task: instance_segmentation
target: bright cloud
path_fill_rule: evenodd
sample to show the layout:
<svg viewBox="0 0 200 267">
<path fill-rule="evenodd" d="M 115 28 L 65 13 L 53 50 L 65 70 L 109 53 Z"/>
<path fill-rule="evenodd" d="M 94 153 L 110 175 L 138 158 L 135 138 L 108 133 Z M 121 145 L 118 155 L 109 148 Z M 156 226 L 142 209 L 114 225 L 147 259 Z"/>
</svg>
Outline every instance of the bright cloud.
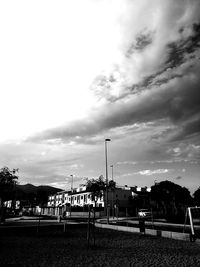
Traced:
<svg viewBox="0 0 200 267">
<path fill-rule="evenodd" d="M 159 169 L 155 170 L 143 170 L 138 172 L 138 174 L 143 175 L 147 175 L 162 174 L 167 173 L 170 171 L 167 169 Z"/>
</svg>

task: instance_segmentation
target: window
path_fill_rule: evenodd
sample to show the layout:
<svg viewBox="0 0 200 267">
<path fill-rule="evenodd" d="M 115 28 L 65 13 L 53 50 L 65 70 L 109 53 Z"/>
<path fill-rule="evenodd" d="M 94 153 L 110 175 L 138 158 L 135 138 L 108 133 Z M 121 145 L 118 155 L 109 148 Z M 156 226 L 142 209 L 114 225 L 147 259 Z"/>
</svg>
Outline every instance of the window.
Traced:
<svg viewBox="0 0 200 267">
<path fill-rule="evenodd" d="M 84 202 L 87 203 L 87 194 L 84 194 Z"/>
</svg>

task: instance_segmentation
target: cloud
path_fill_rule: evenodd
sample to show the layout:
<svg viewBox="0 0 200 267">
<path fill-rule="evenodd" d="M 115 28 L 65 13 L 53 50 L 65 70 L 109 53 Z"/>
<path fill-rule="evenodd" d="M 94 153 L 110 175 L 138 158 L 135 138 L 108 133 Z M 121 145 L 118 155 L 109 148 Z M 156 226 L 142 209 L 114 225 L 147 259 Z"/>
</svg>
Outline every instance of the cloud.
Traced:
<svg viewBox="0 0 200 267">
<path fill-rule="evenodd" d="M 129 57 L 135 52 L 139 50 L 143 50 L 149 45 L 152 43 L 152 39 L 153 39 L 152 35 L 149 31 L 149 33 L 143 33 L 141 32 L 136 36 L 135 41 L 135 42 L 131 44 L 131 45 L 126 53 L 126 56 Z"/>
<path fill-rule="evenodd" d="M 146 169 L 147 170 L 143 170 L 136 172 L 134 172 L 126 173 L 122 175 L 123 177 L 130 176 L 138 175 L 147 176 L 151 176 L 155 174 L 164 174 L 169 172 L 169 170 L 167 169 L 158 169 L 154 170 Z"/>
<path fill-rule="evenodd" d="M 168 149 L 167 153 L 171 156 L 178 160 L 184 160 L 192 163 L 199 162 L 200 158 L 200 145 L 189 144 L 185 143 L 181 143 L 180 146 L 180 147 L 173 148 L 173 147 Z"/>
<path fill-rule="evenodd" d="M 149 176 L 150 174 L 150 176 L 156 174 L 164 174 L 169 172 L 169 170 L 168 169 L 164 169 L 150 170 L 146 169 L 148 170 L 143 170 L 136 173 L 135 174 L 145 175 Z"/>
<path fill-rule="evenodd" d="M 172 141 L 183 140 L 191 138 L 192 138 L 193 140 L 196 135 L 198 139 L 198 137 L 200 132 L 200 119 L 199 121 L 200 114 L 196 114 L 199 116 L 194 116 L 197 118 L 187 121 L 185 121 L 184 124 L 179 125 L 179 127 L 177 127 L 176 132 L 169 133 L 169 139 Z"/>
<path fill-rule="evenodd" d="M 162 120 L 164 124 L 170 120 L 171 125 L 161 133 L 163 138 L 179 139 L 183 139 L 190 135 L 199 134 L 200 105 L 199 101 L 200 97 L 199 85 L 200 81 L 200 38 L 200 20 L 197 14 L 197 9 L 200 10 L 199 2 L 192 0 L 190 6 L 187 1 L 182 5 L 169 1 L 163 6 L 157 1 L 153 2 L 156 6 L 151 7 L 142 0 L 142 5 L 138 7 L 139 12 L 147 12 L 154 21 L 149 24 L 149 20 L 143 20 L 145 24 L 137 30 L 132 31 L 128 47 L 127 40 L 121 47 L 121 55 L 120 60 L 114 64 L 110 71 L 106 71 L 95 78 L 93 83 L 90 89 L 96 94 L 98 101 L 96 107 L 90 110 L 90 114 L 81 119 L 48 130 L 31 137 L 32 141 L 53 141 L 95 144 L 98 140 L 97 135 L 102 135 L 106 132 L 114 128 L 130 125 Z M 133 21 L 130 16 L 128 25 L 122 18 L 120 26 L 121 33 L 127 33 Z M 129 50 L 129 56 L 125 55 Z"/>
<path fill-rule="evenodd" d="M 136 165 L 137 163 L 138 162 L 130 161 L 125 161 L 121 162 L 118 162 L 115 164 L 120 165 Z"/>
<path fill-rule="evenodd" d="M 173 68 L 178 67 L 187 60 L 189 56 L 193 57 L 195 50 L 199 48 L 199 17 L 198 13 L 200 9 L 198 1 L 191 1 L 191 3 L 179 1 L 165 1 L 164 4 L 158 1 L 152 1 L 150 6 L 147 1 L 141 1 L 140 5 L 137 1 L 137 7 L 135 6 L 136 2 L 129 2 L 125 10 L 126 14 L 121 16 L 119 28 L 121 35 L 120 51 L 121 55 L 116 61 L 111 71 L 104 75 L 104 79 L 117 73 L 114 83 L 109 84 L 111 97 L 116 92 L 116 97 L 120 97 L 126 93 L 127 88 L 134 88 L 134 90 L 141 90 L 141 85 L 146 86 L 147 82 L 153 78 L 164 72 L 169 68 Z M 98 88 L 98 95 L 102 92 L 102 98 L 104 98 L 104 94 L 109 98 L 109 93 L 105 94 L 105 89 L 103 85 L 101 88 Z M 95 90 L 96 79 L 91 89 Z M 101 83 L 97 81 L 98 87 Z M 116 86 L 119 89 L 115 90 Z"/>
<path fill-rule="evenodd" d="M 182 134 L 179 134 L 179 138 L 183 138 L 188 133 L 192 134 L 196 132 L 198 128 L 196 127 L 188 127 L 191 123 L 198 125 L 200 110 L 199 100 L 199 91 L 198 86 L 200 81 L 200 77 L 197 76 L 197 70 L 193 71 L 189 71 L 181 78 L 176 78 L 169 81 L 168 83 L 161 86 L 156 86 L 150 90 L 144 90 L 140 93 L 131 95 L 130 100 L 128 97 L 116 102 L 104 104 L 101 108 L 93 109 L 90 116 L 84 119 L 75 121 L 66 125 L 49 130 L 38 135 L 32 138 L 32 140 L 49 140 L 51 139 L 56 140 L 60 139 L 64 142 L 68 142 L 72 140 L 75 142 L 95 142 L 95 136 L 113 128 L 140 123 L 156 121 L 163 119 L 167 120 L 170 119 L 173 126 L 173 122 L 184 125 L 185 121 L 188 125 L 183 128 Z"/>
</svg>

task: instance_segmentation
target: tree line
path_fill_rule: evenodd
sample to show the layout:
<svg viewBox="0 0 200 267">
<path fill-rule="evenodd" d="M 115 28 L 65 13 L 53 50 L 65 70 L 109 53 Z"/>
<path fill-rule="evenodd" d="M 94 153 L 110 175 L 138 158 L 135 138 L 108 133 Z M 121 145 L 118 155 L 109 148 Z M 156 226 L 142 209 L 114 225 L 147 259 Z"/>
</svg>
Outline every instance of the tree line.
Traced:
<svg viewBox="0 0 200 267">
<path fill-rule="evenodd" d="M 191 197 L 190 191 L 185 187 L 183 187 L 170 181 L 166 180 L 167 181 L 162 181 L 151 186 L 151 193 L 142 193 L 142 192 L 135 197 L 130 199 L 132 208 L 146 208 L 152 211 L 156 218 L 157 217 L 164 218 L 168 221 L 175 222 L 184 222 L 187 207 L 200 206 L 200 186 L 194 193 Z"/>
</svg>

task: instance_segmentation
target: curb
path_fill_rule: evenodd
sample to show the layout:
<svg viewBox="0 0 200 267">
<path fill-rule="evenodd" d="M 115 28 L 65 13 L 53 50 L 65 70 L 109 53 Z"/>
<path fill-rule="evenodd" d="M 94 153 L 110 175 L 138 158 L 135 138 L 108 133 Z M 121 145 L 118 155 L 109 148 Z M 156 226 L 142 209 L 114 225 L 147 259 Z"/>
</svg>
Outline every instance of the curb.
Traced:
<svg viewBox="0 0 200 267">
<path fill-rule="evenodd" d="M 133 227 L 124 226 L 114 225 L 105 224 L 97 223 L 96 221 L 95 226 L 99 228 L 110 229 L 119 231 L 123 231 L 128 232 L 145 234 L 150 235 L 172 239 L 178 240 L 189 241 L 190 241 L 190 234 L 188 233 L 183 233 L 167 231 L 158 230 L 150 229 L 146 229 L 144 230 L 146 231 L 141 233 L 139 228 Z M 197 239 L 195 242 L 199 244 L 200 244 L 200 239 Z"/>
</svg>

